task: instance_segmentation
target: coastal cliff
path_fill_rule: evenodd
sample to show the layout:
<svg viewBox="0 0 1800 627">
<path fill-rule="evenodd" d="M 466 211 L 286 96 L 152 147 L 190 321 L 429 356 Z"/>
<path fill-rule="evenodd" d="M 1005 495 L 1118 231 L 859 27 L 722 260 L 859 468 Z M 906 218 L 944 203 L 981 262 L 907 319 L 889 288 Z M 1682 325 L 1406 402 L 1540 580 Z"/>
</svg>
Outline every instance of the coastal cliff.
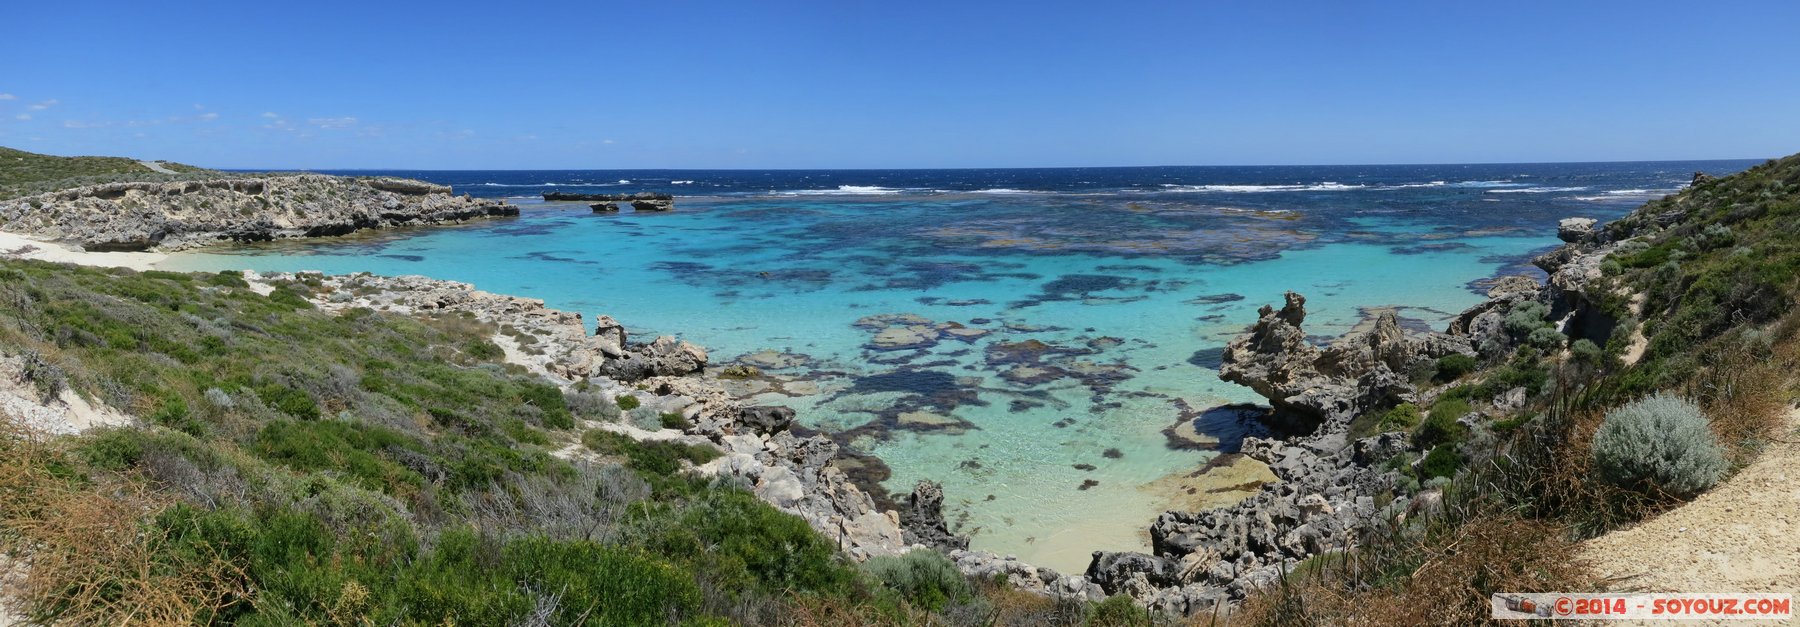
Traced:
<svg viewBox="0 0 1800 627">
<path fill-rule="evenodd" d="M 452 195 L 450 187 L 397 178 L 357 178 L 304 174 L 269 176 L 224 176 L 200 180 L 111 182 L 31 195 L 0 201 L 0 229 L 76 245 L 91 251 L 181 250 L 219 243 L 340 235 L 360 230 L 459 222 L 479 218 L 516 215 L 519 209 L 505 202 Z"/>
</svg>

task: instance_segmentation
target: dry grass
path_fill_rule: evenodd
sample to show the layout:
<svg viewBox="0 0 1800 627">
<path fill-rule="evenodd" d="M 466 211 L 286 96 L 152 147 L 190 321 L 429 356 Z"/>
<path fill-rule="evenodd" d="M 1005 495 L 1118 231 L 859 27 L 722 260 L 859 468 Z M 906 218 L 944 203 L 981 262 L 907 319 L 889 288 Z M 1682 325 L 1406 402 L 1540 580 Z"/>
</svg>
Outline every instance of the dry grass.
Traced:
<svg viewBox="0 0 1800 627">
<path fill-rule="evenodd" d="M 51 619 L 60 624 L 169 625 L 205 622 L 220 610 L 244 599 L 247 592 L 243 572 L 217 556 L 172 554 L 167 548 L 170 535 L 150 523 L 170 502 L 152 493 L 140 482 L 127 479 L 84 483 L 59 476 L 54 469 L 69 467 L 65 451 L 56 443 L 22 429 L 11 417 L 0 417 L 0 549 L 27 566 L 21 584 L 8 591 L 10 599 L 35 618 Z"/>
<path fill-rule="evenodd" d="M 1497 513 L 1472 519 L 1425 540 L 1404 543 L 1399 552 L 1383 552 L 1393 556 L 1411 554 L 1416 562 L 1400 559 L 1384 564 L 1360 563 L 1356 553 L 1307 575 L 1293 577 L 1247 599 L 1231 618 L 1231 625 L 1461 625 L 1485 622 L 1490 615 L 1489 596 L 1497 592 L 1534 592 L 1590 589 L 1593 584 L 1582 565 L 1570 559 L 1575 545 L 1557 525 Z M 1210 618 L 1201 618 L 1194 624 L 1207 625 Z"/>
<path fill-rule="evenodd" d="M 1774 435 L 1790 405 L 1794 372 L 1800 371 L 1800 315 L 1790 315 L 1766 329 L 1756 330 L 1716 351 L 1705 369 L 1698 372 L 1688 386 L 1688 395 L 1700 402 L 1722 443 L 1730 447 L 1742 462 L 1746 454 L 1753 453 L 1756 444 Z"/>
</svg>

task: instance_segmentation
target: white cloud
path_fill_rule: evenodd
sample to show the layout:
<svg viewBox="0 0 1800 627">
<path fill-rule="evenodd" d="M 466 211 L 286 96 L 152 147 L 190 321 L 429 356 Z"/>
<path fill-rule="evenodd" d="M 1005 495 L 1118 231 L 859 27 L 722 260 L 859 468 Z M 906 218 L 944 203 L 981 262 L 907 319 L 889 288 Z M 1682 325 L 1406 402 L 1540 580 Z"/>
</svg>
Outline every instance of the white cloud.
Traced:
<svg viewBox="0 0 1800 627">
<path fill-rule="evenodd" d="M 614 144 L 616 140 L 610 139 L 606 139 L 601 143 L 606 144 Z"/>
<path fill-rule="evenodd" d="M 16 96 L 10 93 L 0 93 L 0 101 L 8 101 L 15 100 L 18 98 Z"/>
<path fill-rule="evenodd" d="M 60 101 L 56 99 L 52 99 L 31 105 L 28 108 L 35 111 L 40 111 L 45 110 L 60 103 Z"/>
<path fill-rule="evenodd" d="M 21 120 L 28 120 L 33 119 L 31 115 L 26 113 L 22 113 L 15 116 L 16 119 Z"/>
<path fill-rule="evenodd" d="M 278 119 L 282 116 L 274 112 L 265 112 L 261 114 L 261 117 L 271 119 Z"/>
<path fill-rule="evenodd" d="M 309 118 L 306 123 L 323 129 L 338 129 L 345 128 L 356 125 L 358 121 L 355 117 L 344 116 L 346 117 L 318 118 Z"/>
<path fill-rule="evenodd" d="M 112 125 L 110 123 L 102 122 L 91 123 L 72 120 L 65 120 L 63 124 L 64 128 L 77 129 L 100 128 Z"/>
<path fill-rule="evenodd" d="M 211 121 L 219 119 L 219 114 L 215 112 L 209 112 L 197 116 L 197 119 L 203 121 Z"/>
<path fill-rule="evenodd" d="M 206 106 L 199 104 L 194 104 L 193 106 L 195 110 L 205 110 Z"/>
</svg>

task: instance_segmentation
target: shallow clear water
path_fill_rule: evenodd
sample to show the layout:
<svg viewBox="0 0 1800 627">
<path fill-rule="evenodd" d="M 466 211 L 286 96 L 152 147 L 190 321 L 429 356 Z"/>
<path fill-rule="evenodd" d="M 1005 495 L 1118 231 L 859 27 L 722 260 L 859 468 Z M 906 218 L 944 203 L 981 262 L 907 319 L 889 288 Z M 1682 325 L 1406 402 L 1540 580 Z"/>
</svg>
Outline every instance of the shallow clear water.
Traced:
<svg viewBox="0 0 1800 627">
<path fill-rule="evenodd" d="M 283 242 L 175 255 L 163 267 L 186 270 L 249 269 L 414 274 L 471 282 L 483 290 L 539 297 L 558 308 L 617 317 L 638 338 L 670 333 L 707 347 L 718 363 L 766 350 L 807 356 L 774 373 L 809 381 L 757 399 L 801 409 L 801 421 L 887 463 L 887 488 L 902 493 L 923 477 L 944 482 L 953 525 L 973 535 L 974 546 L 1072 572 L 1085 568 L 1090 550 L 1143 550 L 1145 527 L 1168 503 L 1147 485 L 1166 475 L 1191 472 L 1217 451 L 1173 445 L 1163 431 L 1219 404 L 1256 399 L 1216 377 L 1217 349 L 1290 288 L 1309 297 L 1308 332 L 1333 337 L 1361 319 L 1365 308 L 1404 304 L 1408 323 L 1436 327 L 1480 298 L 1471 282 L 1521 268 L 1529 254 L 1553 245 L 1556 219 L 1578 215 L 1607 219 L 1683 184 L 1694 171 L 1730 172 L 1749 162 L 1302 168 L 1125 168 L 1069 170 L 769 172 L 405 172 L 485 196 L 561 191 L 670 191 L 682 196 L 671 214 L 591 214 L 584 204 L 521 201 L 520 218 L 303 242 Z M 878 334 L 904 336 L 887 314 L 911 314 L 964 327 L 899 351 L 873 345 Z M 1202 430 L 1229 443 L 1249 426 L 1226 420 L 1205 420 Z"/>
</svg>

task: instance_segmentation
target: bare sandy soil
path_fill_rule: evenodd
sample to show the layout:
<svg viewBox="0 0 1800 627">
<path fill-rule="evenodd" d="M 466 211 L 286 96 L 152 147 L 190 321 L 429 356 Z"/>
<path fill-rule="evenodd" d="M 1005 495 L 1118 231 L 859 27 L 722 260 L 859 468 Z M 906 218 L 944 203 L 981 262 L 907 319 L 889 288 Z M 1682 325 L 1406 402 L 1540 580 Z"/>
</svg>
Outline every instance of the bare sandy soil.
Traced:
<svg viewBox="0 0 1800 627">
<path fill-rule="evenodd" d="M 1785 428 L 1751 465 L 1693 501 L 1646 522 L 1590 540 L 1582 546 L 1580 555 L 1614 590 L 1624 592 L 1744 592 L 1789 593 L 1800 599 L 1800 408 L 1789 412 Z M 1682 621 L 1678 624 L 1739 624 L 1722 622 Z M 1745 621 L 1741 624 L 1776 624 L 1769 621 Z"/>
</svg>

